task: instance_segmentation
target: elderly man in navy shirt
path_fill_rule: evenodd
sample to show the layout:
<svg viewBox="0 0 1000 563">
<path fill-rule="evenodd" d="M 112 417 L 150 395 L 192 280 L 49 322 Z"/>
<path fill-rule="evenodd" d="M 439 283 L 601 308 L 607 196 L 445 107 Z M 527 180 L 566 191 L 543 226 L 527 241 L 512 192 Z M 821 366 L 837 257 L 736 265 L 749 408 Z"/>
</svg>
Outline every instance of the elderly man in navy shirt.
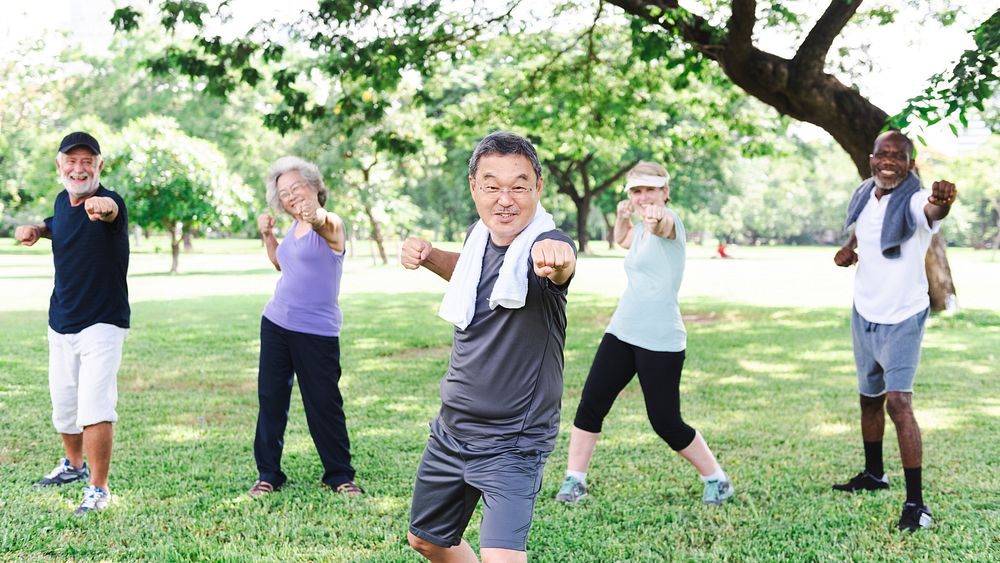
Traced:
<svg viewBox="0 0 1000 563">
<path fill-rule="evenodd" d="M 126 279 L 129 256 L 127 213 L 122 197 L 101 185 L 99 176 L 104 164 L 98 141 L 86 132 L 73 132 L 62 140 L 56 160 L 56 169 L 64 189 L 56 198 L 53 215 L 40 224 L 19 226 L 14 235 L 21 244 L 31 246 L 41 238 L 51 238 L 55 272 L 54 289 L 50 300 L 48 337 L 49 345 L 49 384 L 53 407 L 52 420 L 63 441 L 65 456 L 47 476 L 35 483 L 36 488 L 89 480 L 76 515 L 104 509 L 111 499 L 108 477 L 112 447 L 113 425 L 117 420 L 117 376 L 130 317 Z"/>
</svg>

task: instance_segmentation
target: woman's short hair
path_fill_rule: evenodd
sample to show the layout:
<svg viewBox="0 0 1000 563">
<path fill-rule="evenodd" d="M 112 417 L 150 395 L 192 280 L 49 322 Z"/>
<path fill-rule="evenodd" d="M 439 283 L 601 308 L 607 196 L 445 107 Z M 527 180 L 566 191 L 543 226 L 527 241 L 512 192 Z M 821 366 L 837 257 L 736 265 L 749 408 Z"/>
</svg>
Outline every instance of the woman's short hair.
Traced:
<svg viewBox="0 0 1000 563">
<path fill-rule="evenodd" d="M 299 173 L 303 178 L 317 193 L 319 205 L 324 206 L 328 196 L 328 190 L 323 181 L 319 168 L 314 164 L 299 157 L 293 156 L 286 156 L 279 159 L 271 166 L 266 179 L 266 199 L 269 206 L 277 212 L 287 212 L 281 204 L 277 188 L 277 181 L 283 174 L 294 171 Z"/>
</svg>

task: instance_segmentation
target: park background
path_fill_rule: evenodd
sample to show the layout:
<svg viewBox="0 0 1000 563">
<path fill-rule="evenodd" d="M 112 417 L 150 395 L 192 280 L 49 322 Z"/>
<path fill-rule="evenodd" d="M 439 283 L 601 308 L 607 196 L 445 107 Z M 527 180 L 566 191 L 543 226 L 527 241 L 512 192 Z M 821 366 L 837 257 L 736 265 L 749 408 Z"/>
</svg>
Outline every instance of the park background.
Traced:
<svg viewBox="0 0 1000 563">
<path fill-rule="evenodd" d="M 822 129 L 783 115 L 738 87 L 680 33 L 666 38 L 607 2 L 443 4 L 432 14 L 394 11 L 393 2 L 336 12 L 323 24 L 299 13 L 309 2 L 286 2 L 281 8 L 239 1 L 203 11 L 194 2 L 136 3 L 135 29 L 112 33 L 110 4 L 65 1 L 20 8 L 6 22 L 0 88 L 0 236 L 48 215 L 56 193 L 53 152 L 64 132 L 82 127 L 99 137 L 107 160 L 103 180 L 127 200 L 135 232 L 129 279 L 134 324 L 125 351 L 113 478 L 114 509 L 84 523 L 69 516 L 79 490 L 29 491 L 29 485 L 60 455 L 49 422 L 44 323 L 53 270 L 46 240 L 28 250 L 0 237 L 0 411 L 0 559 L 415 560 L 404 540 L 412 474 L 438 403 L 437 384 L 447 364 L 451 329 L 435 315 L 443 284 L 426 271 L 406 272 L 393 263 L 401 238 L 416 233 L 453 249 L 476 215 L 467 192 L 466 162 L 476 139 L 499 127 L 528 135 L 539 148 L 547 181 L 543 202 L 585 250 L 570 294 L 563 427 L 568 430 L 590 360 L 624 283 L 621 252 L 605 242 L 624 171 L 636 159 L 660 160 L 671 169 L 673 204 L 692 236 L 682 302 L 690 334 L 683 392 L 685 415 L 707 438 L 735 479 L 738 496 L 721 511 L 700 506 L 696 476 L 648 428 L 637 387 L 626 389 L 610 418 L 590 475 L 594 497 L 583 507 L 556 506 L 551 500 L 565 464 L 566 435 L 550 459 L 530 541 L 531 558 L 540 560 L 793 559 L 996 559 L 1000 554 L 1000 478 L 996 445 L 1000 295 L 997 103 L 988 79 L 966 99 L 942 98 L 952 70 L 967 49 L 996 59 L 997 15 L 980 2 L 865 2 L 832 45 L 824 69 L 896 118 L 919 142 L 917 163 L 925 179 L 948 178 L 959 184 L 959 199 L 942 232 L 961 310 L 930 320 L 915 404 L 925 434 L 927 495 L 937 526 L 912 538 L 895 532 L 903 482 L 891 430 L 885 442 L 890 495 L 833 496 L 828 484 L 855 473 L 861 462 L 848 317 L 853 271 L 832 266 L 847 199 L 861 177 L 856 158 Z M 318 487 L 319 465 L 294 398 L 284 460 L 292 480 L 286 491 L 253 504 L 244 495 L 254 477 L 252 457 L 258 316 L 277 278 L 254 235 L 254 216 L 264 210 L 262 178 L 273 159 L 290 152 L 318 162 L 332 191 L 328 207 L 344 217 L 351 232 L 342 298 L 345 315 L 342 387 L 364 499 L 341 499 Z M 761 2 L 753 42 L 790 57 L 826 7 L 806 2 Z M 736 2 L 707 2 L 691 10 L 723 25 Z M 718 242 L 729 242 L 733 260 L 713 258 Z M 475 519 L 466 537 L 476 546 Z"/>
</svg>

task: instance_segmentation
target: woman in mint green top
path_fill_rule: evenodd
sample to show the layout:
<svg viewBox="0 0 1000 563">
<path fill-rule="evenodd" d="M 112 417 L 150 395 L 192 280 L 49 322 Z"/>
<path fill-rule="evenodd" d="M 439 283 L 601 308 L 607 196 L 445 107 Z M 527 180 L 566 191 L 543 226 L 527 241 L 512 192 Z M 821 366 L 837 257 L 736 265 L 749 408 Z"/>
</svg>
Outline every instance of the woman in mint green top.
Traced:
<svg viewBox="0 0 1000 563">
<path fill-rule="evenodd" d="M 581 397 L 571 434 L 567 475 L 556 497 L 559 502 L 575 502 L 587 495 L 586 472 L 605 419 L 619 393 L 638 374 L 650 422 L 659 436 L 697 469 L 705 484 L 703 502 L 719 506 L 734 493 L 732 484 L 701 435 L 685 423 L 680 412 L 679 384 L 686 351 L 686 334 L 678 302 L 678 292 L 683 275 L 685 259 L 685 231 L 679 216 L 666 205 L 670 202 L 669 176 L 665 168 L 655 163 L 640 162 L 626 176 L 628 199 L 618 204 L 615 241 L 629 250 L 624 262 L 628 283 L 597 351 Z"/>
</svg>

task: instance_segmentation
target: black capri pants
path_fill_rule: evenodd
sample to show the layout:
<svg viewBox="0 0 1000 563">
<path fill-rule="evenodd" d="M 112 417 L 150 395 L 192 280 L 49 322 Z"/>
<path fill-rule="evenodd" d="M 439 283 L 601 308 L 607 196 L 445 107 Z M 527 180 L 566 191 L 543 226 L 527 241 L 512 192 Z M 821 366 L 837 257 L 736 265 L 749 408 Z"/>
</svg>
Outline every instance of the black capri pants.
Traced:
<svg viewBox="0 0 1000 563">
<path fill-rule="evenodd" d="M 643 393 L 648 418 L 657 434 L 675 451 L 683 450 L 693 442 L 696 431 L 682 420 L 680 409 L 679 385 L 686 352 L 656 352 L 626 343 L 609 333 L 605 333 L 597 351 L 582 393 L 582 397 L 575 416 L 574 425 L 584 431 L 595 433 L 601 432 L 604 421 L 618 395 L 637 373 Z"/>
</svg>

